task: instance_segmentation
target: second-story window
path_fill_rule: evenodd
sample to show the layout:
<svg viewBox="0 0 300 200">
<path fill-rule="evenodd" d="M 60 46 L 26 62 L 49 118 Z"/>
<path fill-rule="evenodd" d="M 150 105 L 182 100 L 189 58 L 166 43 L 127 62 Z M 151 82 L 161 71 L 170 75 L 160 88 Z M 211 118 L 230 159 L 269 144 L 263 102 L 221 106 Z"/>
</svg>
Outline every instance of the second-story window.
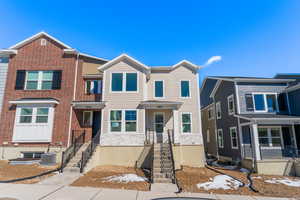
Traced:
<svg viewBox="0 0 300 200">
<path fill-rule="evenodd" d="M 187 81 L 183 80 L 185 81 L 181 81 L 181 97 L 187 98 L 190 97 L 190 85 L 189 83 L 191 82 Z"/>
<path fill-rule="evenodd" d="M 131 73 L 128 72 L 124 73 L 112 73 L 111 80 L 111 91 L 114 92 L 136 92 L 138 89 L 137 77 L 137 73 Z"/>
<path fill-rule="evenodd" d="M 217 119 L 221 119 L 221 104 L 222 103 L 218 102 L 216 104 L 216 113 Z"/>
<path fill-rule="evenodd" d="M 214 119 L 214 109 L 215 108 L 211 107 L 209 108 L 208 109 L 208 119 L 210 120 Z"/>
<path fill-rule="evenodd" d="M 85 93 L 90 94 L 101 94 L 102 86 L 102 81 L 100 80 L 86 80 L 85 83 Z"/>
<path fill-rule="evenodd" d="M 254 108 L 255 111 L 258 112 L 276 112 L 278 110 L 277 101 L 277 95 L 275 94 L 262 94 L 258 93 L 260 94 L 253 94 Z"/>
<path fill-rule="evenodd" d="M 234 97 L 235 96 L 231 95 L 230 96 L 229 95 L 227 99 L 228 107 L 228 114 L 230 115 L 234 114 L 235 110 L 234 105 Z"/>
<path fill-rule="evenodd" d="M 26 78 L 25 89 L 28 90 L 48 90 L 52 89 L 53 75 L 53 71 L 27 71 Z"/>
<path fill-rule="evenodd" d="M 158 98 L 163 98 L 164 96 L 164 86 L 163 81 L 155 81 L 154 84 L 154 89 L 155 97 Z"/>
</svg>

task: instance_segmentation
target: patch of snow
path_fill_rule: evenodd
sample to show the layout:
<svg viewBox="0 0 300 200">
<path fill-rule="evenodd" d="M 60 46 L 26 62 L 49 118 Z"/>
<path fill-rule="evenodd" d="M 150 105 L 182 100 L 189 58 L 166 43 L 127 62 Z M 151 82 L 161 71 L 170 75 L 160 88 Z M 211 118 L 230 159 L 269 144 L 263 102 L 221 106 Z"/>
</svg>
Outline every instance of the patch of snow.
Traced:
<svg viewBox="0 0 300 200">
<path fill-rule="evenodd" d="M 265 180 L 266 183 L 277 184 L 282 184 L 293 187 L 300 187 L 300 180 L 292 180 L 288 178 L 279 179 L 273 178 L 269 180 Z"/>
<path fill-rule="evenodd" d="M 258 177 L 250 177 L 253 179 L 262 179 L 262 177 L 260 176 L 256 176 Z"/>
<path fill-rule="evenodd" d="M 218 175 L 216 176 L 208 182 L 202 183 L 197 184 L 198 189 L 199 188 L 204 188 L 205 190 L 218 189 L 222 189 L 227 190 L 236 189 L 234 190 L 238 189 L 241 184 L 239 181 L 235 180 L 232 178 L 228 176 L 224 175 Z"/>
<path fill-rule="evenodd" d="M 240 171 L 241 172 L 245 173 L 249 173 L 250 171 L 249 170 L 245 168 L 241 168 Z"/>
<path fill-rule="evenodd" d="M 123 183 L 134 182 L 143 182 L 147 181 L 147 178 L 139 176 L 135 174 L 125 174 L 121 175 L 118 176 L 116 174 L 115 176 L 111 176 L 103 178 L 103 180 L 107 181 L 108 182 L 120 182 L 118 183 L 123 182 Z"/>
</svg>

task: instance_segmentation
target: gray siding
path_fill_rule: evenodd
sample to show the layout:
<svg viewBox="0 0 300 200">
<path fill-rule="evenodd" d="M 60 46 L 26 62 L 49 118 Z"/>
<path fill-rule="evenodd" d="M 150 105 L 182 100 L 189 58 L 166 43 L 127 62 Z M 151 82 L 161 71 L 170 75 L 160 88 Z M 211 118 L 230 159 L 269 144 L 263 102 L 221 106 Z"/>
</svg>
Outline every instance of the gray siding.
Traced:
<svg viewBox="0 0 300 200">
<path fill-rule="evenodd" d="M 290 110 L 292 115 L 296 115 L 300 116 L 300 103 L 299 105 L 300 99 L 300 89 L 293 91 L 288 93 L 288 95 L 290 106 Z"/>
<path fill-rule="evenodd" d="M 205 83 L 204 81 L 203 84 L 202 89 L 200 95 L 201 104 L 201 108 L 203 108 L 207 106 L 213 102 L 213 100 L 214 99 L 210 98 L 210 95 L 217 81 L 218 80 L 212 79 L 206 79 Z"/>
<path fill-rule="evenodd" d="M 0 114 L 2 110 L 3 100 L 5 89 L 6 80 L 8 68 L 8 63 L 1 63 L 0 61 Z"/>
<path fill-rule="evenodd" d="M 227 97 L 233 94 L 234 95 L 235 111 L 236 113 L 237 109 L 236 104 L 235 87 L 233 82 L 226 81 L 222 81 L 215 95 L 215 101 L 216 103 L 220 101 L 221 103 L 221 110 L 222 114 L 221 119 L 216 119 L 217 129 L 223 129 L 224 141 L 224 148 L 219 148 L 218 152 L 220 156 L 224 156 L 232 158 L 232 160 L 240 160 L 241 156 L 240 151 L 240 144 L 239 133 L 238 122 L 237 118 L 232 115 L 229 115 L 228 110 Z M 230 127 L 237 127 L 238 145 L 238 149 L 232 149 L 231 144 Z"/>
<path fill-rule="evenodd" d="M 253 113 L 246 110 L 246 107 L 245 94 L 250 94 L 256 92 L 261 92 L 280 93 L 286 88 L 286 84 L 260 84 L 254 83 L 256 84 L 238 84 L 237 87 L 237 92 L 239 100 L 240 112 L 242 114 L 246 114 Z"/>
</svg>

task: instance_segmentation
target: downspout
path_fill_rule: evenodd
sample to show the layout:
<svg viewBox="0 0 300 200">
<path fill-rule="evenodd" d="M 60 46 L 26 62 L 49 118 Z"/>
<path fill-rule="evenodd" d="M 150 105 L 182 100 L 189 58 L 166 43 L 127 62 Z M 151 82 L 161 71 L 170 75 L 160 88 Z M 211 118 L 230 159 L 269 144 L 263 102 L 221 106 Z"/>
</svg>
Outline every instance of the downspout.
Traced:
<svg viewBox="0 0 300 200">
<path fill-rule="evenodd" d="M 73 97 L 72 101 L 75 101 L 76 97 L 76 93 L 77 81 L 78 65 L 79 61 L 79 54 L 80 56 L 79 52 L 77 52 L 76 61 L 75 67 L 74 84 Z M 73 111 L 72 107 L 73 107 L 71 104 L 70 109 L 69 122 L 68 139 L 67 147 L 71 146 L 70 145 L 71 134 L 72 124 L 72 115 Z"/>
</svg>

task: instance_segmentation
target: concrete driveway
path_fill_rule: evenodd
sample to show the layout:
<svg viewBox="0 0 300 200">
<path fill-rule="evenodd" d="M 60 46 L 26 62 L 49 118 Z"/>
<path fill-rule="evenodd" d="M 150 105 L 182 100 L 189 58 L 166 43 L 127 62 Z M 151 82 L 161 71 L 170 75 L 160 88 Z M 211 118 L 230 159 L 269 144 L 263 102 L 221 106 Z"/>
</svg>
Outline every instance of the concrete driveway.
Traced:
<svg viewBox="0 0 300 200">
<path fill-rule="evenodd" d="M 257 197 L 244 196 L 234 195 L 217 195 L 197 193 L 179 193 L 181 194 L 158 192 L 146 192 L 130 190 L 122 190 L 108 189 L 85 187 L 60 186 L 50 185 L 28 184 L 0 184 L 0 200 L 111 200 L 151 200 L 161 198 L 172 197 L 177 200 L 184 199 L 184 197 L 190 197 L 195 200 L 200 199 L 234 200 L 259 200 L 257 199 L 266 200 L 287 200 L 287 198 Z"/>
</svg>

